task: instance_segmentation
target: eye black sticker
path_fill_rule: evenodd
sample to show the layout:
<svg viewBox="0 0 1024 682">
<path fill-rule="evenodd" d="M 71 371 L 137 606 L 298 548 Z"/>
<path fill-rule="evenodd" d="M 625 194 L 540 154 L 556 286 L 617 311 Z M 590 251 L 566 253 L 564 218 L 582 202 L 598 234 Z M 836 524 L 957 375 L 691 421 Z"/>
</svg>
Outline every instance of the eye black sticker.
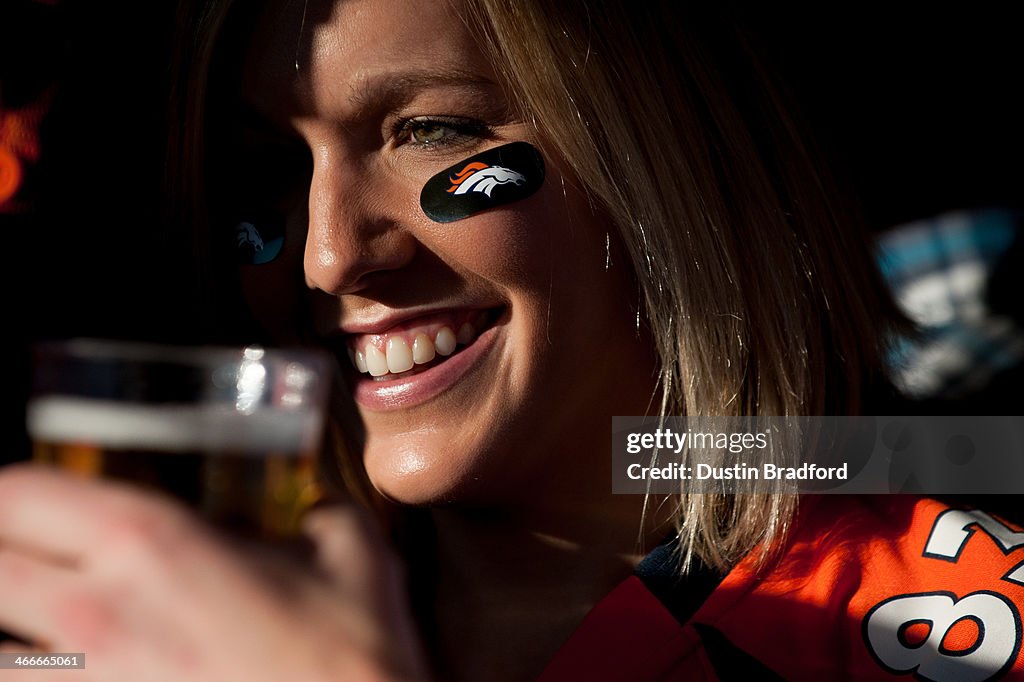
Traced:
<svg viewBox="0 0 1024 682">
<path fill-rule="evenodd" d="M 422 210 L 432 220 L 439 223 L 454 222 L 491 208 L 527 198 L 538 190 L 544 182 L 545 170 L 543 158 L 536 148 L 525 142 L 513 142 L 472 156 L 432 177 L 423 187 L 420 199 Z"/>
<path fill-rule="evenodd" d="M 284 242 L 284 218 L 271 212 L 265 212 L 258 215 L 248 216 L 241 220 L 236 221 L 234 228 L 234 236 L 238 263 L 243 264 L 259 265 L 273 261 L 281 252 Z"/>
</svg>

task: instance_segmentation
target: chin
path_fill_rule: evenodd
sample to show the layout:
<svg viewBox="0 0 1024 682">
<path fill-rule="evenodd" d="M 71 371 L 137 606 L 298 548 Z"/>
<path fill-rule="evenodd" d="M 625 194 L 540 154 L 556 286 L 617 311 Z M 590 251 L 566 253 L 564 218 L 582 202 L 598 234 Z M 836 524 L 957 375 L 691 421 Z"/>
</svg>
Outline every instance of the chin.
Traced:
<svg viewBox="0 0 1024 682">
<path fill-rule="evenodd" d="M 396 504 L 415 506 L 431 506 L 457 504 L 494 504 L 504 497 L 508 483 L 499 466 L 502 461 L 508 462 L 494 441 L 454 446 L 461 435 L 439 430 L 415 434 L 405 433 L 395 438 L 370 438 L 364 451 L 363 461 L 369 480 L 378 492 Z"/>
<path fill-rule="evenodd" d="M 370 482 L 384 496 L 397 504 L 415 506 L 427 506 L 455 502 L 459 497 L 459 490 L 464 487 L 465 474 L 460 471 L 462 467 L 455 466 L 449 453 L 426 447 L 421 443 L 395 444 L 390 438 L 387 446 L 375 446 L 371 438 L 364 453 L 364 463 Z"/>
</svg>

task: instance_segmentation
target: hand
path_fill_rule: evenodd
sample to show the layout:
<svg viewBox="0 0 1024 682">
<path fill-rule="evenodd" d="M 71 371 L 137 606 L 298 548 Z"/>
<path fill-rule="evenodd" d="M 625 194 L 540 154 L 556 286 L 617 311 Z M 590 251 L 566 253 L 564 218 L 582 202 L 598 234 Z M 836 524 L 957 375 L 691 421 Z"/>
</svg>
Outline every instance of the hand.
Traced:
<svg viewBox="0 0 1024 682">
<path fill-rule="evenodd" d="M 31 672 L 33 682 L 55 679 L 94 680 L 323 680 L 370 681 L 427 679 L 414 625 L 407 609 L 399 565 L 355 509 L 338 507 L 312 512 L 306 527 L 318 550 L 314 567 L 261 559 L 230 547 L 180 505 L 121 484 L 73 478 L 56 471 L 23 465 L 0 470 L 0 630 L 8 630 L 51 652 L 84 652 L 86 670 Z M 23 674 L 0 670 L 0 679 L 23 679 Z M 22 651 L 26 648 L 8 643 L 2 651 Z"/>
</svg>

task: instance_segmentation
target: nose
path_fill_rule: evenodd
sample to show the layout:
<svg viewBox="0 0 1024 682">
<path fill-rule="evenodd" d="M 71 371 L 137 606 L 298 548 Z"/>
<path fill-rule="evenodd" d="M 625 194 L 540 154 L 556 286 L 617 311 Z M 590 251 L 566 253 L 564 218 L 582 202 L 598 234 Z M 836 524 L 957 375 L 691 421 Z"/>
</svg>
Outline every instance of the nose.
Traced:
<svg viewBox="0 0 1024 682">
<path fill-rule="evenodd" d="M 405 203 L 398 187 L 341 159 L 326 156 L 315 164 L 310 188 L 308 229 L 303 260 L 307 287 L 335 295 L 354 293 L 364 289 L 382 274 L 399 270 L 412 260 L 416 247 L 415 237 L 402 225 L 401 208 Z"/>
</svg>

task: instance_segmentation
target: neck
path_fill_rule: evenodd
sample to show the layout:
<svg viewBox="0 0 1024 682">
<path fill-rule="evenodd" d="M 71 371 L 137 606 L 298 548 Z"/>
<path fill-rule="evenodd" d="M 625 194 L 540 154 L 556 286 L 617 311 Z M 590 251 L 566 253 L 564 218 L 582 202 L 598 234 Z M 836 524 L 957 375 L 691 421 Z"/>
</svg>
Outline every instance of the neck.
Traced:
<svg viewBox="0 0 1024 682">
<path fill-rule="evenodd" d="M 545 507 L 490 509 L 441 508 L 431 511 L 435 532 L 435 580 L 431 596 L 438 663 L 443 679 L 465 680 L 492 679 L 498 669 L 503 680 L 535 679 L 591 608 L 629 574 L 644 555 L 661 540 L 668 526 L 656 519 L 653 509 L 644 514 L 644 497 L 607 495 L 591 500 L 563 496 Z"/>
</svg>

